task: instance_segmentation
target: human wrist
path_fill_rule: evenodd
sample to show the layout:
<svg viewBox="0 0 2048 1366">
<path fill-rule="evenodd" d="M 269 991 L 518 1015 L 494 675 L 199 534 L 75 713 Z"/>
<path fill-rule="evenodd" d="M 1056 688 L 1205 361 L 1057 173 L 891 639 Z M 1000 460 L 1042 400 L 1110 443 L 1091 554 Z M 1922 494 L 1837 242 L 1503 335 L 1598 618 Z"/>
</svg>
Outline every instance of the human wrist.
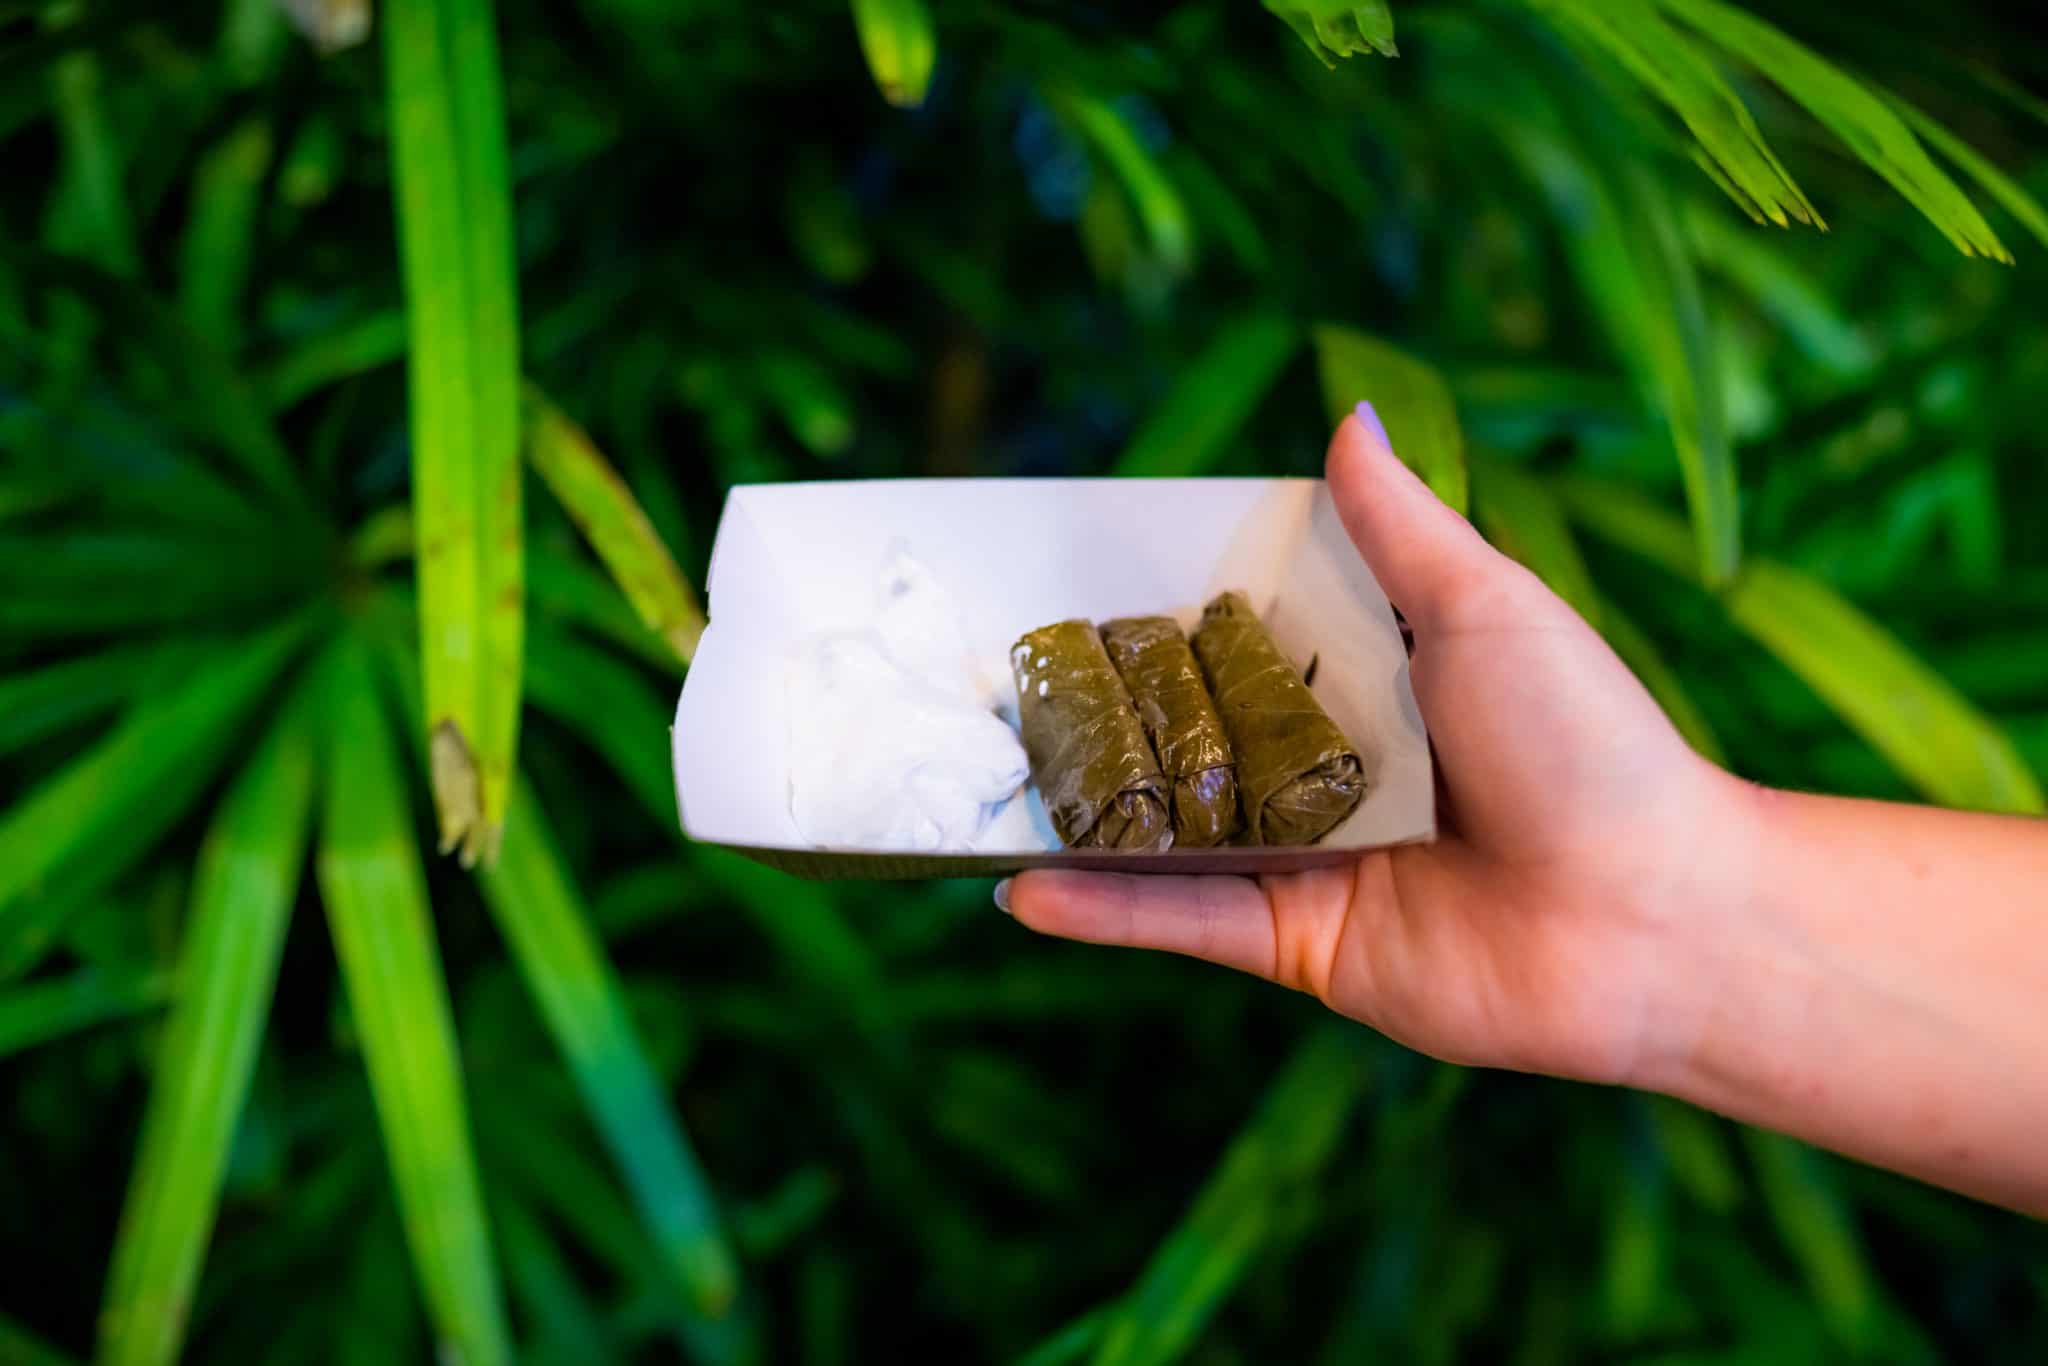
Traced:
<svg viewBox="0 0 2048 1366">
<path fill-rule="evenodd" d="M 1631 1087 L 1689 1099 L 1713 1089 L 1708 1079 L 1724 1071 L 1732 1024 L 1756 1008 L 1764 978 L 1783 968 L 1782 956 L 1766 944 L 1776 936 L 1770 913 L 1773 828 L 1791 794 L 1766 789 L 1700 760 L 1693 816 L 1671 856 L 1671 869 L 1642 959 L 1642 1021 L 1632 1063 L 1621 1082 Z"/>
</svg>

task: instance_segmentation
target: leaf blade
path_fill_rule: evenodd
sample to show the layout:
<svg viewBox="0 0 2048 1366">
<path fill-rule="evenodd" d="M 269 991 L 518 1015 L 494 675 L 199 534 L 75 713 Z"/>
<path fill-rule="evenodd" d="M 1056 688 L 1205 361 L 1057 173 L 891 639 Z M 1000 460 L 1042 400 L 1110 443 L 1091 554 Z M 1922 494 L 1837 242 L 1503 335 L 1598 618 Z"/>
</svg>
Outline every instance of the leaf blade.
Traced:
<svg viewBox="0 0 2048 1366">
<path fill-rule="evenodd" d="M 407 305 L 413 485 L 427 733 L 432 747 L 432 782 L 444 851 L 458 846 L 467 866 L 490 856 L 501 827 L 516 750 L 524 605 L 523 536 L 518 438 L 518 327 L 510 236 L 510 194 L 497 55 L 489 0 L 394 0 L 384 12 L 395 191 Z"/>
<path fill-rule="evenodd" d="M 891 106 L 907 109 L 923 106 L 936 62 L 936 36 L 931 14 L 923 0 L 852 0 L 851 7 L 861 50 L 877 88 Z"/>
<path fill-rule="evenodd" d="M 174 1002 L 157 1059 L 137 1155 L 111 1262 L 100 1315 L 100 1361 L 108 1363 L 169 1363 L 179 1356 L 194 1288 L 214 1222 L 231 1140 L 245 1101 L 271 1001 L 287 924 L 300 879 L 310 823 L 317 765 L 310 713 L 302 702 L 277 725 L 224 799 L 202 847 Z"/>
<path fill-rule="evenodd" d="M 350 640 L 337 655 L 328 677 L 329 732 L 350 738 L 349 762 L 329 765 L 315 862 L 342 978 L 355 1019 L 411 1253 L 438 1336 L 470 1366 L 490 1366 L 511 1360 L 510 1343 L 482 1205 L 453 1024 L 431 923 L 424 874 L 413 840 L 404 783 L 362 646 Z"/>
<path fill-rule="evenodd" d="M 1290 360 L 1301 336 L 1291 319 L 1256 312 L 1224 323 L 1149 415 L 1116 462 L 1111 473 L 1123 477 L 1186 477 L 1208 473 L 1224 447 L 1242 429 Z"/>
<path fill-rule="evenodd" d="M 554 845 L 538 802 L 524 785 L 515 794 L 499 865 L 481 875 L 484 894 L 600 1131 L 636 1200 L 641 1216 L 693 1302 L 707 1314 L 722 1314 L 738 1292 L 738 1271 L 706 1179 L 644 1053 L 626 1011 L 618 980 L 590 927 L 588 914 Z"/>
<path fill-rule="evenodd" d="M 1423 478 L 1444 502 L 1463 514 L 1468 509 L 1470 496 L 1462 430 L 1448 383 L 1437 369 L 1387 342 L 1347 326 L 1325 323 L 1312 329 L 1326 409 L 1333 425 L 1341 421 L 1361 399 L 1372 401 L 1397 455 Z"/>
<path fill-rule="evenodd" d="M 528 385 L 525 404 L 527 457 L 585 536 L 643 622 L 668 644 L 681 663 L 688 664 L 705 626 L 704 614 L 692 589 L 630 489 L 584 431 L 535 388 Z"/>
</svg>

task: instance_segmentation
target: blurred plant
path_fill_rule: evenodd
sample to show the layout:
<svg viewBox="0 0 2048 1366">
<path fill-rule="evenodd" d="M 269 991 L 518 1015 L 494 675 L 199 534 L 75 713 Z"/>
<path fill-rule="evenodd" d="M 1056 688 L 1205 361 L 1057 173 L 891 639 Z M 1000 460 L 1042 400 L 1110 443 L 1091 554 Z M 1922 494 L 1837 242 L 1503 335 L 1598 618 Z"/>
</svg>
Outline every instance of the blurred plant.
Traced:
<svg viewBox="0 0 2048 1366">
<path fill-rule="evenodd" d="M 1179 964 L 1019 943 L 976 886 L 809 886 L 676 841 L 666 703 L 705 625 L 691 582 L 728 483 L 820 475 L 1313 473 L 1328 417 L 1369 396 L 1431 485 L 1594 620 L 1700 750 L 1759 780 L 2038 813 L 2048 743 L 2048 495 L 2030 398 L 2048 378 L 2037 273 L 1955 261 L 2013 256 L 1943 163 L 2045 245 L 2039 40 L 1991 11 L 1785 7 L 1778 24 L 1714 0 L 1471 0 L 1402 8 L 1402 60 L 1337 67 L 1335 57 L 1396 51 L 1388 6 L 1200 0 L 1141 15 L 1036 0 L 992 7 L 872 0 L 838 4 L 540 7 L 390 0 L 383 42 L 316 56 L 271 0 L 224 7 L 0 6 L 0 377 L 0 1216 L 0 1360 L 63 1360 L 52 1340 L 124 1362 L 194 1359 L 493 1360 L 953 1358 L 1037 1361 L 2031 1359 L 2048 1350 L 2042 1231 L 1666 1103 L 1439 1067 L 1248 985 Z M 366 7 L 292 5 L 291 23 L 333 48 Z M 423 858 L 422 796 L 465 866 Z"/>
</svg>

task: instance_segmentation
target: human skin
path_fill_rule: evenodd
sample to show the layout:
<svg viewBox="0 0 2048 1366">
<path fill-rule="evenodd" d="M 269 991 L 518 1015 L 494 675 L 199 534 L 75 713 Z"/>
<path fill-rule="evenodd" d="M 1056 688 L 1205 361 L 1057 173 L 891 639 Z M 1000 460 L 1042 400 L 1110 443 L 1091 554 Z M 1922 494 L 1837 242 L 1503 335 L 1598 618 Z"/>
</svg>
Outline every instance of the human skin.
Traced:
<svg viewBox="0 0 2048 1366">
<path fill-rule="evenodd" d="M 1254 880 L 1031 871 L 998 888 L 998 902 L 1026 926 L 1051 935 L 1179 952 L 1270 978 L 1439 1059 L 1654 1090 L 2042 1218 L 2048 1207 L 2048 822 L 1768 790 L 1734 777 L 1695 754 L 1601 637 L 1532 574 L 1497 552 L 1398 461 L 1367 404 L 1338 428 L 1326 459 L 1329 489 L 1355 544 L 1415 633 L 1411 677 L 1440 767 L 1446 828 L 1434 844 L 1370 851 L 1350 865 Z"/>
</svg>

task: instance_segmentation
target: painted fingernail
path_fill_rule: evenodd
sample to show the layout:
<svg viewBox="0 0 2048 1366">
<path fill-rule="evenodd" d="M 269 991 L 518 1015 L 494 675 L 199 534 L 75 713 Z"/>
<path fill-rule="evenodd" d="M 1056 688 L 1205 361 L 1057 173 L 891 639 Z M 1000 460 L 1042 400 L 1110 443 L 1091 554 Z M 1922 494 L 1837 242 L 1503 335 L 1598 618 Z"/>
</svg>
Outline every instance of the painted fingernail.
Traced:
<svg viewBox="0 0 2048 1366">
<path fill-rule="evenodd" d="M 1360 400 L 1355 408 L 1356 415 L 1363 424 L 1385 444 L 1391 449 L 1391 443 L 1385 428 L 1372 403 L 1366 400 Z"/>
<path fill-rule="evenodd" d="M 993 890 L 993 900 L 996 907 L 1005 914 L 1011 914 L 1010 899 L 1011 879 L 1006 878 L 997 882 Z"/>
</svg>

